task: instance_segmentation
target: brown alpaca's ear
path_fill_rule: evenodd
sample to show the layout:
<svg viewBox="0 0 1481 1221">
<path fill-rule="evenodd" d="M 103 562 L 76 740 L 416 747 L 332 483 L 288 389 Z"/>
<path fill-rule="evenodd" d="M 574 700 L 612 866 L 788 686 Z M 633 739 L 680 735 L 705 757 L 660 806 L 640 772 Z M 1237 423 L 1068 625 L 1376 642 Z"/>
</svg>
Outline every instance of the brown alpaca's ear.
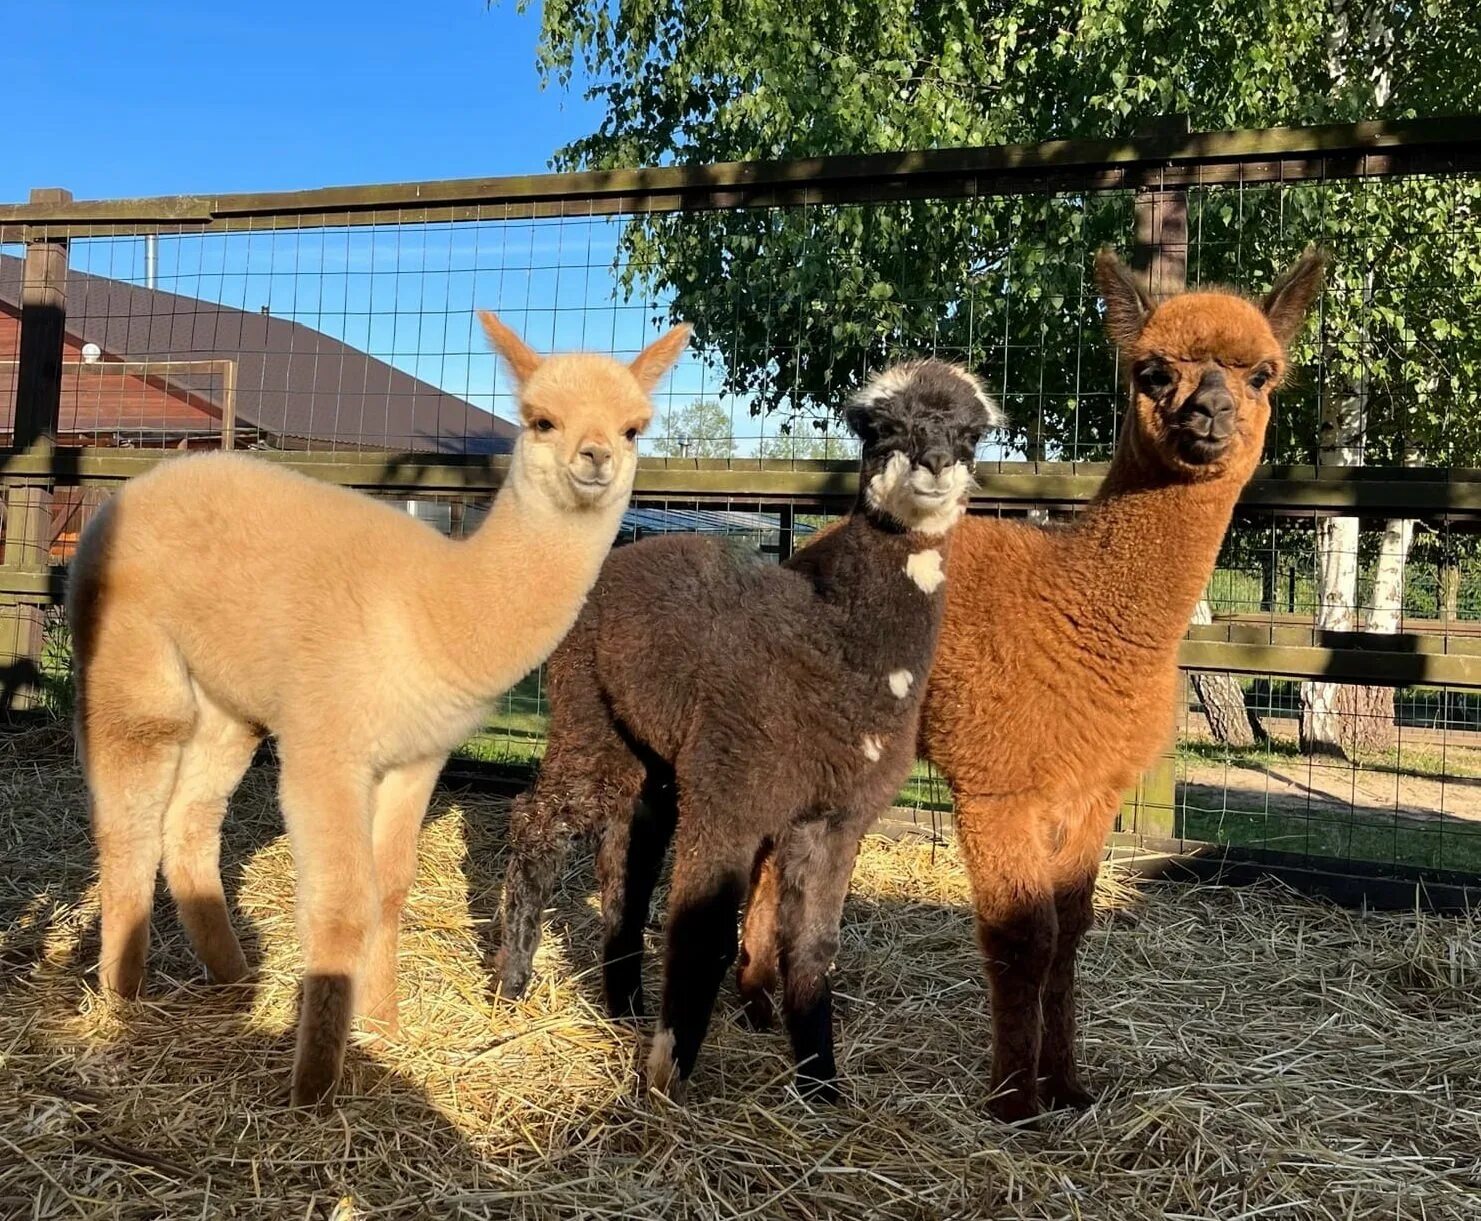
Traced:
<svg viewBox="0 0 1481 1221">
<path fill-rule="evenodd" d="M 1130 269 L 1108 248 L 1101 248 L 1095 259 L 1095 279 L 1106 309 L 1105 328 L 1110 339 L 1118 348 L 1136 341 L 1155 306 L 1151 298 Z"/>
<path fill-rule="evenodd" d="M 681 324 L 673 328 L 640 352 L 629 366 L 631 372 L 645 392 L 652 392 L 662 378 L 680 357 L 688 343 L 692 329 L 689 324 Z"/>
<path fill-rule="evenodd" d="M 542 362 L 542 358 L 490 311 L 479 311 L 478 316 L 491 346 L 505 361 L 518 384 L 524 384 Z"/>
<path fill-rule="evenodd" d="M 1283 347 L 1288 345 L 1299 332 L 1313 302 L 1321 290 L 1324 281 L 1327 255 L 1314 246 L 1308 248 L 1291 268 L 1281 275 L 1261 302 L 1261 306 L 1277 339 Z"/>
</svg>

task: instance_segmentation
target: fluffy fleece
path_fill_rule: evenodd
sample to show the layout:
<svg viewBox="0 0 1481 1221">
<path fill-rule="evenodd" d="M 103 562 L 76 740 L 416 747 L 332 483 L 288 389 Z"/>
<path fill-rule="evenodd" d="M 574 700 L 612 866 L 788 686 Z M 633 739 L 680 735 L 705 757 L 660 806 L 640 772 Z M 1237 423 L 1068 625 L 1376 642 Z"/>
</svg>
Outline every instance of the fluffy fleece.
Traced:
<svg viewBox="0 0 1481 1221">
<path fill-rule="evenodd" d="M 278 736 L 282 802 L 299 874 L 298 919 L 307 962 L 292 1097 L 306 1103 L 329 1095 L 338 1079 L 351 1017 L 356 1009 L 385 1032 L 396 1027 L 395 949 L 401 908 L 415 869 L 415 842 L 431 789 L 448 754 L 481 721 L 491 701 L 544 659 L 573 621 L 610 547 L 628 501 L 636 464 L 635 439 L 652 415 L 648 394 L 683 349 L 688 329 L 670 331 L 628 366 L 592 353 L 541 358 L 487 313 L 484 328 L 519 382 L 523 423 L 508 477 L 484 526 L 468 541 L 453 541 L 386 504 L 235 454 L 171 460 L 127 486 L 89 523 L 74 561 L 67 604 L 77 644 L 79 722 L 101 877 L 101 986 L 129 997 L 142 988 L 155 875 L 161 866 L 197 952 L 215 979 L 233 982 L 248 973 L 220 885 L 219 839 L 226 806 L 264 733 Z"/>
<path fill-rule="evenodd" d="M 736 954 L 738 909 L 756 864 L 774 851 L 780 898 L 767 930 L 784 983 L 784 1009 L 803 1086 L 823 1098 L 836 1094 L 828 971 L 837 946 L 839 916 L 859 838 L 899 789 L 914 760 L 919 705 L 945 603 L 941 563 L 949 532 L 962 513 L 976 443 L 996 414 L 974 378 L 952 365 L 928 360 L 888 371 L 854 398 L 846 418 L 863 443 L 859 498 L 850 517 L 779 567 L 736 560 L 718 540 L 685 536 L 645 541 L 612 554 L 575 628 L 549 665 L 552 726 L 538 784 L 514 806 L 499 971 L 503 992 L 516 996 L 526 987 L 544 907 L 572 836 L 599 831 L 606 997 L 616 1017 L 642 1012 L 641 937 L 664 851 L 675 840 L 660 1018 L 647 1061 L 651 1086 L 680 1091 L 694 1068 L 722 976 Z M 753 1013 L 769 1009 L 759 978 Z"/>
<path fill-rule="evenodd" d="M 953 785 L 960 848 L 974 887 L 977 928 L 991 984 L 994 1030 L 991 1107 L 1004 1119 L 1019 1119 L 1049 1107 L 1089 1104 L 1075 1061 L 1074 976 L 1076 949 L 1092 919 L 1091 890 L 1120 798 L 1171 737 L 1179 642 L 1211 573 L 1236 500 L 1259 462 L 1274 389 L 1286 371 L 1286 350 L 1322 284 L 1322 258 L 1310 251 L 1256 304 L 1227 292 L 1187 293 L 1155 306 L 1113 254 L 1101 252 L 1096 269 L 1109 329 L 1130 378 L 1130 406 L 1108 476 L 1092 504 L 1068 528 L 1046 529 L 1001 520 L 970 518 L 954 534 L 946 615 L 922 718 L 922 748 Z"/>
</svg>

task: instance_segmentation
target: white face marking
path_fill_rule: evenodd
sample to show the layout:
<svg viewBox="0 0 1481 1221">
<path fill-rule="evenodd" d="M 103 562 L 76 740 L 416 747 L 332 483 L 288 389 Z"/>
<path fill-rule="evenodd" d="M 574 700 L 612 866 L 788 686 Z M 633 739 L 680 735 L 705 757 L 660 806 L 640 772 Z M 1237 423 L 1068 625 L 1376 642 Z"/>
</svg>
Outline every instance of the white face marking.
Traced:
<svg viewBox="0 0 1481 1221">
<path fill-rule="evenodd" d="M 854 402 L 860 405 L 872 405 L 890 397 L 903 390 L 913 378 L 921 363 L 920 361 L 909 361 L 890 367 L 876 376 L 861 390 L 855 395 Z"/>
<path fill-rule="evenodd" d="M 675 1057 L 675 1036 L 671 1030 L 660 1027 L 653 1036 L 647 1061 L 647 1083 L 649 1087 L 665 1094 L 669 1093 L 678 1078 L 678 1069 Z"/>
<path fill-rule="evenodd" d="M 967 493 L 973 484 L 972 468 L 968 463 L 956 462 L 936 476 L 922 467 L 912 467 L 909 459 L 901 450 L 890 453 L 883 469 L 872 476 L 866 487 L 866 502 L 875 510 L 887 514 L 913 531 L 933 535 L 945 534 L 965 512 Z"/>
<path fill-rule="evenodd" d="M 887 460 L 884 469 L 871 477 L 866 489 L 866 498 L 871 507 L 879 511 L 892 512 L 895 503 L 900 497 L 902 485 L 906 482 L 910 467 L 909 460 L 902 451 L 893 451 Z"/>
<path fill-rule="evenodd" d="M 866 502 L 877 511 L 884 512 L 913 531 L 934 535 L 945 534 L 965 512 L 965 495 L 972 483 L 972 469 L 965 463 L 955 463 L 937 476 L 922 468 L 912 467 L 906 455 L 898 450 L 891 453 L 882 470 L 871 477 L 866 487 Z"/>
<path fill-rule="evenodd" d="M 925 594 L 931 594 L 943 584 L 946 578 L 943 570 L 941 554 L 937 549 L 932 548 L 913 553 L 909 558 L 905 566 L 905 573 Z"/>
<path fill-rule="evenodd" d="M 888 677 L 888 687 L 896 699 L 905 699 L 914 681 L 914 676 L 911 671 L 904 669 L 892 672 Z"/>
<path fill-rule="evenodd" d="M 882 756 L 882 744 L 877 736 L 871 734 L 864 737 L 861 743 L 861 751 L 870 762 L 877 762 Z"/>
</svg>

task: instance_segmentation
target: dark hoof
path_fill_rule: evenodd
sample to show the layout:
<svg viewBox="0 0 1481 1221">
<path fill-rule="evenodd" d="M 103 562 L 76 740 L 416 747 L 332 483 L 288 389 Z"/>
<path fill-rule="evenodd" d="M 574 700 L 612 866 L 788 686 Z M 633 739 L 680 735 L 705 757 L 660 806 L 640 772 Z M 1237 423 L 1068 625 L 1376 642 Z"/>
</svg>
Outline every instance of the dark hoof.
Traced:
<svg viewBox="0 0 1481 1221">
<path fill-rule="evenodd" d="M 741 1014 L 743 1024 L 752 1031 L 761 1032 L 771 1029 L 775 1020 L 775 1009 L 770 995 L 763 990 L 750 992 L 742 994 L 742 1007 Z"/>
<path fill-rule="evenodd" d="M 522 998 L 527 989 L 529 981 L 529 972 L 522 972 L 506 971 L 499 974 L 495 990 L 495 994 L 498 998 L 510 1000 L 518 1000 Z"/>
<path fill-rule="evenodd" d="M 988 1109 L 997 1120 L 1009 1124 L 1021 1124 L 1036 1118 L 1043 1112 L 1037 1096 L 1019 1089 L 1011 1089 L 1001 1092 L 988 1100 Z"/>
<path fill-rule="evenodd" d="M 812 1104 L 830 1106 L 837 1105 L 841 1100 L 841 1091 L 836 1079 L 819 1079 L 799 1075 L 796 1082 L 798 1090 L 804 1100 Z"/>
<path fill-rule="evenodd" d="M 646 1017 L 646 1008 L 641 991 L 636 993 L 613 997 L 609 995 L 606 999 L 607 1012 L 610 1019 L 617 1022 L 642 1022 Z"/>
<path fill-rule="evenodd" d="M 1048 1085 L 1046 1089 L 1046 1105 L 1049 1110 L 1083 1110 L 1095 1105 L 1096 1095 L 1076 1082 L 1063 1082 Z"/>
<path fill-rule="evenodd" d="M 296 1108 L 328 1109 L 332 1103 L 338 1083 L 338 1073 L 332 1065 L 316 1065 L 294 1070 L 289 1104 Z"/>
</svg>

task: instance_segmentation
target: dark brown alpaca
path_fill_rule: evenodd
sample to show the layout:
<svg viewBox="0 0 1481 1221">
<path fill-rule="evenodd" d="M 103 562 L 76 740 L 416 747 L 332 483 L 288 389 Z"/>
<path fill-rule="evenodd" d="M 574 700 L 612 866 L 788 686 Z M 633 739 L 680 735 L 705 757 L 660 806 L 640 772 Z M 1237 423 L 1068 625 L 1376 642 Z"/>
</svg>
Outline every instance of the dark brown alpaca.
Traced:
<svg viewBox="0 0 1481 1221">
<path fill-rule="evenodd" d="M 954 532 L 947 612 L 921 722 L 921 746 L 953 785 L 960 847 L 973 885 L 977 927 L 991 983 L 994 1036 L 990 1107 L 1005 1120 L 1024 1118 L 1048 1107 L 1087 1105 L 1093 1098 L 1080 1082 L 1074 1055 L 1074 973 L 1077 948 L 1092 919 L 1092 891 L 1106 839 L 1123 793 L 1164 746 L 1172 733 L 1178 646 L 1211 572 L 1238 496 L 1258 464 L 1270 411 L 1269 396 L 1287 369 L 1285 352 L 1321 286 L 1322 259 L 1309 251 L 1257 305 L 1229 292 L 1187 293 L 1155 306 L 1115 256 L 1103 251 L 1095 264 L 1109 331 L 1129 375 L 1131 402 L 1103 489 L 1071 527 L 1049 529 L 989 518 L 968 518 Z M 748 993 L 766 984 L 770 973 L 764 876 L 753 901 L 759 933 L 753 946 L 749 913 L 741 986 Z"/>
<path fill-rule="evenodd" d="M 859 500 L 843 523 L 780 567 L 735 560 L 717 540 L 685 535 L 637 543 L 611 555 L 577 624 L 550 662 L 551 723 L 547 751 L 536 786 L 513 809 L 499 974 L 504 994 L 519 995 L 526 985 L 546 903 L 572 836 L 597 831 L 605 938 L 603 955 L 606 1002 L 615 1017 L 642 1013 L 642 934 L 666 845 L 675 838 L 660 1021 L 647 1061 L 650 1085 L 677 1093 L 694 1067 L 722 978 L 737 949 L 737 913 L 759 854 L 773 847 L 779 864 L 778 954 L 785 983 L 784 1008 L 803 1087 L 824 1098 L 836 1096 L 828 970 L 836 949 L 840 914 L 859 838 L 898 791 L 914 761 L 920 700 L 944 611 L 944 537 L 962 514 L 975 446 L 996 412 L 969 373 L 928 360 L 888 369 L 853 400 L 846 418 L 863 443 Z"/>
</svg>

